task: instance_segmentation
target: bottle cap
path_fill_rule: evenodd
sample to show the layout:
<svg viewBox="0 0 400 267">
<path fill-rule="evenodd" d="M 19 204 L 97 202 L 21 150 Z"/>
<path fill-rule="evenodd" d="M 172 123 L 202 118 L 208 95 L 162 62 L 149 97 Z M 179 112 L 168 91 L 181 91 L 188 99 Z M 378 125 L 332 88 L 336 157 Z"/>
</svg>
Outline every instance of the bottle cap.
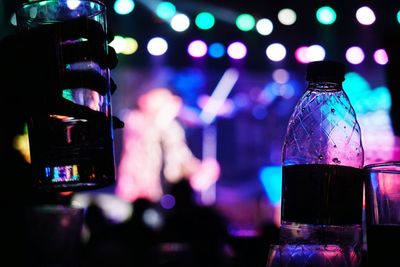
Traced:
<svg viewBox="0 0 400 267">
<path fill-rule="evenodd" d="M 335 61 L 324 60 L 326 61 L 316 61 L 312 62 L 307 65 L 307 74 L 306 79 L 307 81 L 324 82 L 342 82 L 346 79 L 344 78 L 345 72 L 345 65 L 339 62 Z"/>
</svg>

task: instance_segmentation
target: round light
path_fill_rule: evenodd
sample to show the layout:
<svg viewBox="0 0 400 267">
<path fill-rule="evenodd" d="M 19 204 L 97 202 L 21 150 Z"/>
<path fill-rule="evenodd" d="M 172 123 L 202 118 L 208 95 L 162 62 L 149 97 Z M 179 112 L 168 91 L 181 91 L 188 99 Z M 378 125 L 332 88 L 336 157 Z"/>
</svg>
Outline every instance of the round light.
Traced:
<svg viewBox="0 0 400 267">
<path fill-rule="evenodd" d="M 332 8 L 328 6 L 324 6 L 324 7 L 319 8 L 316 13 L 317 20 L 322 24 L 327 25 L 329 25 L 335 22 L 336 20 L 336 13 Z"/>
<path fill-rule="evenodd" d="M 290 76 L 288 71 L 284 69 L 278 69 L 274 71 L 273 70 L 272 76 L 273 80 L 277 83 L 280 84 L 284 84 L 288 82 Z"/>
<path fill-rule="evenodd" d="M 192 42 L 189 45 L 187 50 L 190 55 L 197 58 L 202 57 L 207 54 L 207 47 L 206 43 L 200 40 L 196 40 Z"/>
<path fill-rule="evenodd" d="M 243 43 L 239 42 L 234 42 L 229 45 L 227 49 L 227 53 L 231 58 L 236 59 L 241 59 L 245 57 L 247 53 L 247 49 L 245 45 Z"/>
<path fill-rule="evenodd" d="M 125 40 L 125 46 L 121 53 L 126 55 L 130 55 L 136 52 L 138 48 L 138 44 L 136 40 L 132 38 L 128 37 L 126 37 Z"/>
<path fill-rule="evenodd" d="M 324 59 L 326 55 L 325 49 L 321 46 L 319 45 L 312 45 L 307 48 L 306 54 L 308 62 L 319 61 Z"/>
<path fill-rule="evenodd" d="M 201 12 L 196 16 L 195 23 L 197 26 L 199 28 L 203 30 L 207 30 L 212 28 L 213 27 L 215 23 L 215 19 L 213 15 L 211 13 L 205 12 Z"/>
<path fill-rule="evenodd" d="M 114 9 L 116 13 L 120 15 L 124 15 L 128 14 L 132 12 L 135 6 L 133 0 L 117 0 L 114 4 Z"/>
<path fill-rule="evenodd" d="M 400 9 L 397 13 L 397 20 L 400 25 Z"/>
<path fill-rule="evenodd" d="M 295 23 L 297 18 L 296 13 L 291 9 L 286 8 L 279 11 L 278 16 L 278 20 L 284 25 L 291 25 Z"/>
<path fill-rule="evenodd" d="M 375 15 L 371 8 L 370 8 L 366 6 L 359 8 L 356 12 L 356 17 L 360 24 L 366 25 L 370 25 L 374 23 L 376 19 Z"/>
<path fill-rule="evenodd" d="M 383 49 L 379 49 L 375 51 L 373 55 L 375 62 L 380 65 L 386 65 L 388 62 L 388 56 L 385 50 Z"/>
<path fill-rule="evenodd" d="M 160 202 L 161 206 L 165 209 L 172 209 L 175 205 L 175 198 L 174 196 L 169 194 L 166 194 L 162 196 Z"/>
<path fill-rule="evenodd" d="M 222 57 L 225 53 L 225 46 L 220 43 L 214 43 L 210 45 L 208 51 L 209 55 L 214 58 L 218 58 Z"/>
<path fill-rule="evenodd" d="M 182 32 L 188 29 L 190 25 L 190 21 L 188 17 L 184 14 L 178 14 L 174 16 L 173 16 L 170 23 L 172 29 L 178 32 Z"/>
<path fill-rule="evenodd" d="M 265 19 L 260 19 L 256 24 L 256 29 L 258 33 L 264 36 L 271 34 L 271 33 L 273 30 L 273 26 L 272 22 L 268 19 L 264 18 Z"/>
<path fill-rule="evenodd" d="M 167 51 L 168 47 L 168 43 L 164 39 L 159 37 L 155 37 L 150 40 L 147 45 L 147 49 L 150 54 L 156 56 L 160 56 L 164 54 Z"/>
<path fill-rule="evenodd" d="M 156 15 L 162 19 L 168 20 L 172 18 L 176 13 L 176 9 L 175 5 L 169 2 L 161 2 L 157 5 L 156 10 Z"/>
<path fill-rule="evenodd" d="M 274 43 L 270 45 L 269 45 L 266 50 L 266 54 L 269 59 L 273 61 L 280 61 L 284 59 L 286 55 L 286 49 L 282 44 L 278 43 Z"/>
<path fill-rule="evenodd" d="M 248 31 L 252 30 L 255 26 L 255 19 L 252 15 L 248 14 L 242 14 L 238 16 L 236 20 L 236 26 L 242 31 Z"/>
<path fill-rule="evenodd" d="M 309 63 L 309 61 L 307 55 L 307 51 L 308 47 L 307 46 L 303 46 L 298 48 L 295 50 L 295 56 L 296 60 L 300 62 L 301 63 L 305 64 Z"/>
<path fill-rule="evenodd" d="M 69 9 L 74 10 L 79 6 L 81 2 L 79 1 L 81 0 L 67 0 L 67 5 Z"/>
<path fill-rule="evenodd" d="M 122 51 L 124 51 L 126 44 L 125 38 L 121 36 L 116 35 L 113 40 L 109 45 L 114 48 L 114 49 L 117 54 L 122 53 Z"/>
<path fill-rule="evenodd" d="M 365 58 L 363 50 L 360 47 L 354 46 L 347 49 L 345 56 L 348 62 L 355 65 L 360 64 L 364 59 Z"/>
</svg>

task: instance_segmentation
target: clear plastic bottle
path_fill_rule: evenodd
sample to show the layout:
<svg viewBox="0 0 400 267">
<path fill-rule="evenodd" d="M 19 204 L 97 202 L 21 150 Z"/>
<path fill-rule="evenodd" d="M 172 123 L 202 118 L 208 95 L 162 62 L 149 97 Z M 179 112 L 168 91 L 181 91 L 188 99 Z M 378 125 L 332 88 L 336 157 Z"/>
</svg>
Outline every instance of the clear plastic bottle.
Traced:
<svg viewBox="0 0 400 267">
<path fill-rule="evenodd" d="M 364 158 L 360 127 L 357 121 L 355 112 L 342 86 L 344 80 L 345 68 L 343 64 L 333 61 L 320 61 L 310 63 L 307 67 L 308 88 L 297 104 L 289 121 L 283 147 L 282 160 L 283 165 L 282 208 L 280 237 L 283 244 L 316 244 L 361 245 L 363 184 L 363 174 L 362 170 Z"/>
</svg>

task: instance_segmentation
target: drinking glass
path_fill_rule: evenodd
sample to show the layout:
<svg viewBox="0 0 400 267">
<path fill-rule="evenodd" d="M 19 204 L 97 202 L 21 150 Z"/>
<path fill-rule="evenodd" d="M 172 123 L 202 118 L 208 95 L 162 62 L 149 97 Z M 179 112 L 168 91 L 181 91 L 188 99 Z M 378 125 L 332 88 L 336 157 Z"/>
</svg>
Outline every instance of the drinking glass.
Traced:
<svg viewBox="0 0 400 267">
<path fill-rule="evenodd" d="M 379 266 L 392 266 L 398 261 L 397 254 L 400 250 L 400 162 L 385 162 L 365 166 L 364 168 L 367 172 L 365 184 L 366 202 L 366 218 L 367 256 L 368 266 L 372 267 Z"/>
<path fill-rule="evenodd" d="M 111 109 L 110 74 L 109 68 L 103 66 L 92 56 L 82 56 L 76 51 L 76 47 L 86 47 L 87 53 L 95 53 L 97 48 L 106 54 L 108 45 L 106 40 L 96 48 L 85 36 L 71 36 L 62 31 L 57 31 L 57 40 L 56 48 L 59 68 L 56 72 L 55 80 L 61 81 L 54 90 L 57 99 L 62 99 L 63 103 L 89 111 L 91 115 L 71 109 L 56 109 L 43 106 L 44 112 L 32 114 L 27 123 L 30 148 L 31 163 L 34 174 L 34 186 L 42 190 L 74 191 L 106 186 L 112 184 L 115 180 L 115 170 L 113 136 Z M 94 0 L 44 0 L 24 3 L 16 12 L 17 24 L 20 31 L 28 31 L 47 25 L 85 17 L 100 27 L 106 33 L 107 29 L 106 14 L 106 7 L 102 2 Z M 74 82 L 67 82 L 64 78 L 69 74 L 78 73 L 93 71 L 104 80 L 101 84 L 106 89 L 94 88 L 85 75 L 75 75 Z M 88 23 L 86 30 L 85 25 L 76 31 L 90 32 Z M 41 94 L 39 89 L 37 94 Z"/>
</svg>

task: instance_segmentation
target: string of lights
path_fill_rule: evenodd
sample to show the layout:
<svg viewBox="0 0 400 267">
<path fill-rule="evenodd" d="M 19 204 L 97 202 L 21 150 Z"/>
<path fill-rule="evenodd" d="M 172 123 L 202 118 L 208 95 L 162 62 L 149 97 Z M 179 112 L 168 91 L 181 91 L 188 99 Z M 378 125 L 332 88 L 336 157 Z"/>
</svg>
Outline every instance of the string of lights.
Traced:
<svg viewBox="0 0 400 267">
<path fill-rule="evenodd" d="M 267 36 L 273 33 L 275 26 L 271 19 L 264 17 L 258 18 L 252 14 L 231 12 L 229 17 L 221 17 L 221 13 L 214 9 L 215 14 L 211 11 L 192 11 L 191 16 L 180 11 L 172 2 L 164 1 L 142 1 L 138 0 L 137 4 L 145 5 L 159 19 L 169 25 L 172 31 L 183 33 L 191 27 L 195 27 L 202 31 L 212 31 L 219 20 L 228 21 L 233 24 L 236 29 L 242 32 L 256 32 L 261 36 Z M 234 41 L 226 43 L 202 40 L 198 38 L 189 42 L 186 47 L 187 54 L 194 58 L 201 58 L 205 57 L 216 58 L 228 57 L 235 60 L 245 59 L 251 52 L 245 41 Z M 274 41 L 265 45 L 264 54 L 265 59 L 274 62 L 279 62 L 284 60 L 292 54 L 298 63 L 306 64 L 312 61 L 325 59 L 329 53 L 328 49 L 321 44 L 313 44 L 305 46 L 300 46 L 291 51 L 281 42 Z M 140 43 L 132 37 L 124 36 L 118 36 L 111 44 L 119 54 L 132 55 L 140 49 L 146 48 L 148 53 L 153 56 L 161 56 L 169 52 L 168 37 L 160 36 L 152 37 L 145 43 Z M 388 61 L 388 57 L 384 49 L 377 47 L 368 55 L 361 45 L 349 45 L 342 53 L 350 64 L 357 65 L 362 63 L 367 56 L 371 57 L 377 65 L 385 65 Z M 314 16 L 317 22 L 327 28 L 338 22 L 338 16 L 333 7 L 323 5 L 315 10 Z M 353 13 L 360 27 L 372 27 L 376 22 L 377 18 L 373 9 L 367 6 L 361 6 Z M 295 25 L 299 17 L 294 9 L 284 8 L 277 13 L 277 20 L 281 25 L 288 26 Z M 124 16 L 135 13 L 135 4 L 134 0 L 115 0 L 114 7 L 115 13 Z M 400 10 L 391 14 L 400 25 Z"/>
</svg>

